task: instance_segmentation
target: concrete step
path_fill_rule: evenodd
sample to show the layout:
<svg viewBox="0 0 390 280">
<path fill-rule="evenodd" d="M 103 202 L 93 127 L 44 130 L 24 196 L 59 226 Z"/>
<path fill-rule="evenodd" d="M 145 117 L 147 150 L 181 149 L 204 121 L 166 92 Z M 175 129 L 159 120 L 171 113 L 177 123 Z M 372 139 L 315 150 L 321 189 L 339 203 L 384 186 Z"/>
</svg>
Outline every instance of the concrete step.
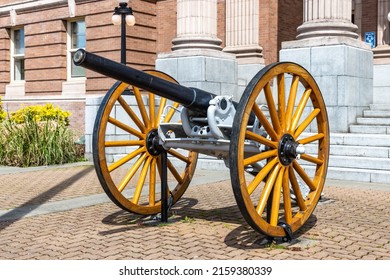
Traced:
<svg viewBox="0 0 390 280">
<path fill-rule="evenodd" d="M 390 118 L 390 110 L 367 110 L 363 111 L 363 117 L 373 118 L 371 117 L 378 118 Z"/>
<path fill-rule="evenodd" d="M 388 111 L 390 111 L 390 104 L 370 104 L 370 109 L 373 110 Z"/>
<path fill-rule="evenodd" d="M 329 160 L 329 167 L 338 167 L 362 169 L 384 170 L 388 170 L 390 173 L 390 159 L 388 158 L 363 157 L 349 156 L 330 155 Z"/>
<path fill-rule="evenodd" d="M 331 133 L 330 138 L 330 145 L 336 145 L 359 146 L 364 146 L 385 147 L 390 147 L 390 135 L 376 134 L 351 133 Z"/>
<path fill-rule="evenodd" d="M 357 118 L 357 124 L 360 125 L 390 125 L 390 118 L 367 118 L 359 117 L 361 118 Z"/>
<path fill-rule="evenodd" d="M 339 167 L 330 167 L 329 166 L 326 179 L 331 179 L 340 180 L 353 181 L 366 182 L 379 183 L 390 184 L 390 171 L 377 170 L 369 169 L 355 169 Z M 305 169 L 309 173 L 314 171 L 314 167 L 306 166 Z"/>
<path fill-rule="evenodd" d="M 330 145 L 330 155 L 349 156 L 363 157 L 384 158 L 390 158 L 390 147 L 381 147 L 363 146 L 359 146 L 353 145 L 349 146 L 345 145 Z M 312 155 L 317 153 L 317 147 L 314 145 L 305 145 L 305 153 Z M 390 165 L 389 168 L 390 170 Z"/>
<path fill-rule="evenodd" d="M 375 134 L 390 134 L 390 126 L 378 125 L 350 125 L 350 132 L 352 133 L 356 133 Z"/>
</svg>

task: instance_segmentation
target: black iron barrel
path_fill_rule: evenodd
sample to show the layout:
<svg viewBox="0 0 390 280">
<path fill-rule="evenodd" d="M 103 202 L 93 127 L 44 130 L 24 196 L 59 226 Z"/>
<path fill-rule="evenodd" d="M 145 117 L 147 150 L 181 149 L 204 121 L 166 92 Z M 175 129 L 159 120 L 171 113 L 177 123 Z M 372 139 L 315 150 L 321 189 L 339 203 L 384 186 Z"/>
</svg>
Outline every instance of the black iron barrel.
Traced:
<svg viewBox="0 0 390 280">
<path fill-rule="evenodd" d="M 192 88 L 183 86 L 146 73 L 126 66 L 122 64 L 86 51 L 82 49 L 78 49 L 74 55 L 73 60 L 75 65 L 84 67 L 106 76 L 143 89 L 153 93 L 159 96 L 164 97 L 180 104 L 192 110 L 206 112 L 209 105 L 209 101 L 213 99 L 216 95 L 196 88 Z"/>
</svg>

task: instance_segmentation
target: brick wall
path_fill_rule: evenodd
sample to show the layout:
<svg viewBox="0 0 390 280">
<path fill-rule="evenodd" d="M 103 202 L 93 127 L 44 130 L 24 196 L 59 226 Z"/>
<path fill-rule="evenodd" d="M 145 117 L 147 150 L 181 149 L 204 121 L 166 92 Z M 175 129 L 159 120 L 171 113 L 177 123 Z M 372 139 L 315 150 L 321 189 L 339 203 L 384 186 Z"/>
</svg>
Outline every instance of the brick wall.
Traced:
<svg viewBox="0 0 390 280">
<path fill-rule="evenodd" d="M 260 11 L 259 26 L 259 40 L 260 45 L 263 49 L 263 56 L 266 64 L 267 64 L 277 61 L 277 55 L 278 51 L 275 47 L 277 44 L 277 32 L 278 28 L 277 15 L 278 10 L 277 7 L 277 1 L 260 1 L 259 6 Z"/>
<path fill-rule="evenodd" d="M 377 0 L 365 0 L 367 1 L 362 1 L 361 5 L 362 9 L 362 20 L 361 33 L 363 41 L 364 39 L 365 32 L 377 32 L 377 26 L 378 22 L 377 21 L 377 17 L 378 5 Z"/>
<path fill-rule="evenodd" d="M 170 52 L 172 45 L 171 41 L 175 38 L 177 34 L 176 29 L 177 24 L 176 20 L 177 8 L 176 4 L 176 0 L 168 0 L 164 1 L 159 1 L 156 6 L 157 12 L 157 53 Z"/>
<path fill-rule="evenodd" d="M 9 34 L 6 29 L 2 28 L 0 28 L 0 95 L 5 93 L 5 87 L 7 83 L 8 85 L 10 78 L 10 73 L 9 69 L 10 69 L 9 61 L 10 53 L 9 54 L 10 47 L 10 43 Z M 1 22 L 0 20 L 0 24 L 1 26 Z"/>
<path fill-rule="evenodd" d="M 278 28 L 277 32 L 278 34 L 277 47 L 279 51 L 281 48 L 281 43 L 285 41 L 289 41 L 296 40 L 297 33 L 297 29 L 303 22 L 303 0 L 279 0 L 278 13 Z"/>
</svg>

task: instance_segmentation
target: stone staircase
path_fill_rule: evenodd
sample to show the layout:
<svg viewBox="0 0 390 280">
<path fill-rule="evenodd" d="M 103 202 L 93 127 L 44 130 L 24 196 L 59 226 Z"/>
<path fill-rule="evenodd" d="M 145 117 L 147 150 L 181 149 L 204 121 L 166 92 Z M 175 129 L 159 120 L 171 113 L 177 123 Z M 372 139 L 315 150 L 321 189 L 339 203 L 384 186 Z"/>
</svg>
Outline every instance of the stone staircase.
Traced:
<svg viewBox="0 0 390 280">
<path fill-rule="evenodd" d="M 376 105 L 370 105 L 370 110 L 365 110 L 362 117 L 357 118 L 356 124 L 350 126 L 350 133 L 335 133 L 331 134 L 330 159 L 327 178 L 334 179 L 358 181 L 390 184 L 390 105 Z"/>
</svg>

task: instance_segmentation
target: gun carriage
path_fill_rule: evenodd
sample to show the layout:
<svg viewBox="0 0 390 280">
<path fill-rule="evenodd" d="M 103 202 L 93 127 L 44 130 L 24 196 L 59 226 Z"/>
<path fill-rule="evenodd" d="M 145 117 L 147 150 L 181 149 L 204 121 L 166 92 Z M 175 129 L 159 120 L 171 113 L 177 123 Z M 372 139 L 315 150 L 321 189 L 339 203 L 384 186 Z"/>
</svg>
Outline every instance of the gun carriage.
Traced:
<svg viewBox="0 0 390 280">
<path fill-rule="evenodd" d="M 319 201 L 326 177 L 329 154 L 329 130 L 326 109 L 320 90 L 310 73 L 298 64 L 287 62 L 281 62 L 268 65 L 256 74 L 246 88 L 239 102 L 234 102 L 231 96 L 217 95 L 199 89 L 181 86 L 169 75 L 155 70 L 140 71 L 83 50 L 78 50 L 74 56 L 74 63 L 117 80 L 105 96 L 98 111 L 93 132 L 93 153 L 95 168 L 102 187 L 113 202 L 123 209 L 137 214 L 150 215 L 166 211 L 168 195 L 171 205 L 178 201 L 189 185 L 195 171 L 199 153 L 223 160 L 230 170 L 233 192 L 238 206 L 244 218 L 253 229 L 271 237 L 289 237 L 304 225 Z M 118 159 L 109 156 L 109 151 L 119 147 L 126 147 L 126 153 Z M 108 131 L 120 130 L 122 134 L 111 139 Z M 126 116 L 128 123 L 117 117 L 119 111 Z M 159 181 L 162 185 L 162 192 L 157 186 Z M 129 104 L 132 99 L 136 106 Z"/>
</svg>

